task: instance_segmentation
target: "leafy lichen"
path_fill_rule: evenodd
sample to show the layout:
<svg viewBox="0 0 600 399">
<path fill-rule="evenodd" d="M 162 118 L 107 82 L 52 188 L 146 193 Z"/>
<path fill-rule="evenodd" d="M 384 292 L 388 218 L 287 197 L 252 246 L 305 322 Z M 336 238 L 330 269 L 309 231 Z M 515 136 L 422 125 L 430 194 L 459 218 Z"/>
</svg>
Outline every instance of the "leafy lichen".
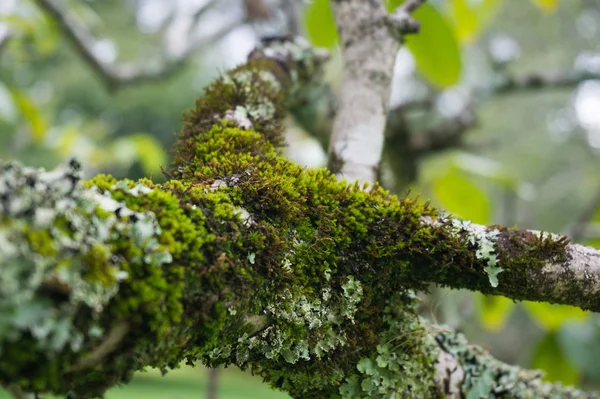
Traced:
<svg viewBox="0 0 600 399">
<path fill-rule="evenodd" d="M 504 397 L 519 399 L 537 398 L 542 399 L 586 399 L 597 398 L 595 394 L 586 392 L 556 384 L 547 383 L 542 380 L 544 372 L 525 370 L 519 367 L 507 365 L 494 358 L 487 352 L 479 347 L 468 344 L 464 335 L 447 331 L 436 334 L 436 340 L 441 348 L 459 361 L 460 366 L 464 372 L 464 379 L 460 388 L 464 397 L 468 399 L 482 399 Z"/>
</svg>

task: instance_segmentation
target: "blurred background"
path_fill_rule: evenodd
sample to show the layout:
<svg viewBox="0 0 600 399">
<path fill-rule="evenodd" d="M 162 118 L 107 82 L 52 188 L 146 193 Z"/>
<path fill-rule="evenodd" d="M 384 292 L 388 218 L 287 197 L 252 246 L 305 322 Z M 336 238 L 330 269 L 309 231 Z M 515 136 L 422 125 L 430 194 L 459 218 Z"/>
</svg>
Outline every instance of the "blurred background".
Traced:
<svg viewBox="0 0 600 399">
<path fill-rule="evenodd" d="M 421 34 L 406 38 L 406 45 L 398 54 L 381 180 L 386 187 L 402 196 L 406 191 L 462 217 L 484 224 L 500 224 L 568 234 L 576 241 L 600 248 L 600 0 L 431 0 L 414 15 L 422 24 Z M 302 34 L 316 45 L 331 48 L 332 56 L 326 73 L 327 87 L 313 94 L 313 100 L 292 110 L 288 123 L 286 156 L 309 167 L 325 166 L 328 135 L 335 109 L 335 94 L 339 83 L 341 58 L 336 47 L 337 36 L 327 0 L 0 0 L 0 158 L 50 168 L 73 155 L 83 162 L 87 178 L 101 172 L 134 179 L 145 176 L 162 181 L 161 166 L 167 166 L 182 112 L 189 108 L 203 87 L 225 70 L 244 61 L 247 54 L 263 35 Z M 473 343 L 481 345 L 506 362 L 546 370 L 546 380 L 600 389 L 600 317 L 571 307 L 534 303 L 515 303 L 508 299 L 432 287 L 430 293 L 422 295 L 422 315 L 463 331 Z M 106 398 L 286 398 L 251 376 L 231 369 L 215 373 L 199 367 L 179 369 L 162 377 L 155 371 L 141 372 L 129 386 L 110 390 Z M 403 1 L 387 0 L 390 11 Z"/>
</svg>

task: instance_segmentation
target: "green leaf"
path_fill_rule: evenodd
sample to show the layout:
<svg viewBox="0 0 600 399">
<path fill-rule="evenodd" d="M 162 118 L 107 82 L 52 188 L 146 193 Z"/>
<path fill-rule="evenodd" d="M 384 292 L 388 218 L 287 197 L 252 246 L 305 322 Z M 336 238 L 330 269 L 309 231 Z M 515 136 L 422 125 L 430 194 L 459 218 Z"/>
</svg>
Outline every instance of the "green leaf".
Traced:
<svg viewBox="0 0 600 399">
<path fill-rule="evenodd" d="M 35 26 L 34 22 L 26 18 L 16 15 L 8 15 L 6 16 L 0 16 L 0 23 L 5 24 L 9 27 L 14 30 L 26 34 L 30 34 L 34 32 Z"/>
<path fill-rule="evenodd" d="M 504 0 L 483 0 L 479 1 L 459 0 L 451 0 L 450 5 L 450 11 L 455 31 L 459 40 L 464 43 L 469 43 L 475 40 L 496 13 L 502 4 Z"/>
<path fill-rule="evenodd" d="M 16 107 L 26 121 L 33 138 L 35 142 L 39 143 L 42 142 L 48 129 L 48 124 L 41 112 L 33 100 L 24 93 L 16 89 L 12 88 L 10 91 L 13 102 Z"/>
<path fill-rule="evenodd" d="M 545 12 L 550 13 L 556 10 L 558 6 L 558 0 L 531 0 L 533 4 L 539 8 L 541 10 Z"/>
<path fill-rule="evenodd" d="M 470 220 L 476 223 L 485 224 L 489 223 L 490 207 L 489 200 L 483 191 L 454 168 L 451 168 L 449 172 L 434 182 L 434 193 L 437 200 L 441 206 L 451 213 L 461 218 Z"/>
<path fill-rule="evenodd" d="M 56 22 L 48 16 L 45 15 L 37 20 L 36 21 L 36 25 L 34 30 L 32 33 L 33 41 L 38 52 L 43 55 L 47 55 L 53 53 L 56 49 L 57 51 L 60 38 Z"/>
<path fill-rule="evenodd" d="M 501 163 L 486 157 L 472 154 L 462 151 L 456 151 L 453 157 L 453 165 L 459 170 L 473 176 L 477 176 L 498 184 L 506 188 L 514 190 L 517 189 L 520 183 L 516 177 L 512 174 L 506 166 Z"/>
<path fill-rule="evenodd" d="M 419 34 L 405 35 L 406 45 L 415 58 L 418 71 L 434 85 L 442 88 L 450 86 L 458 82 L 462 73 L 462 64 L 460 48 L 455 33 L 447 19 L 443 16 L 432 6 L 427 3 L 417 9 L 412 16 L 422 24 Z"/>
<path fill-rule="evenodd" d="M 329 0 L 314 0 L 305 7 L 304 14 L 304 22 L 307 36 L 313 45 L 320 47 L 332 48 L 338 40 L 338 34 Z"/>
<path fill-rule="evenodd" d="M 548 332 L 537 346 L 532 357 L 532 367 L 543 370 L 546 374 L 544 379 L 550 382 L 561 382 L 565 385 L 576 385 L 579 381 L 579 371 L 572 365 L 559 344 L 556 332 Z"/>
<path fill-rule="evenodd" d="M 479 317 L 479 319 L 486 330 L 494 332 L 501 330 L 504 326 L 515 305 L 512 299 L 501 296 L 478 294 L 476 303 Z"/>
<path fill-rule="evenodd" d="M 573 306 L 563 305 L 559 305 L 537 302 L 524 301 L 523 304 L 525 308 L 534 320 L 544 328 L 549 331 L 555 331 L 565 323 L 572 320 L 581 320 L 587 318 L 590 313 Z"/>
</svg>

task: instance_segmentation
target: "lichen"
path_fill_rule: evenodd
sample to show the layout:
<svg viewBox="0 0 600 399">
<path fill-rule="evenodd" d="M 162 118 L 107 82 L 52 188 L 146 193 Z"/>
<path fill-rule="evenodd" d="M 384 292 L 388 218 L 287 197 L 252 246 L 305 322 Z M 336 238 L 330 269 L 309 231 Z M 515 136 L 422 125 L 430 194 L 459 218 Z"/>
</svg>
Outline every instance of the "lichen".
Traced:
<svg viewBox="0 0 600 399">
<path fill-rule="evenodd" d="M 67 347 L 73 352 L 84 351 L 83 342 L 90 332 L 103 328 L 98 318 L 116 295 L 120 284 L 129 279 L 129 272 L 124 258 L 112 257 L 112 235 L 118 235 L 119 240 L 135 248 L 147 264 L 157 267 L 170 256 L 168 252 L 159 246 L 156 241 L 161 232 L 153 215 L 148 212 L 135 212 L 106 195 L 91 188 L 85 189 L 80 184 L 79 164 L 75 160 L 50 172 L 9 163 L 0 165 L 0 238 L 2 242 L 0 284 L 1 310 L 0 347 L 3 351 L 0 364 L 1 371 L 32 367 L 39 372 L 29 383 L 36 390 L 56 389 L 60 384 L 60 368 L 52 367 L 41 368 L 42 364 L 27 365 L 31 359 L 17 350 L 25 350 L 21 345 L 30 345 L 26 352 L 51 359 L 58 353 L 65 352 Z M 84 327 L 77 324 L 83 308 L 91 320 Z M 59 364 L 65 359 L 58 358 L 55 362 Z"/>
<path fill-rule="evenodd" d="M 526 370 L 519 367 L 505 364 L 492 357 L 489 353 L 477 346 L 469 345 L 463 334 L 447 331 L 436 333 L 435 338 L 439 346 L 458 361 L 464 372 L 464 379 L 460 388 L 464 397 L 468 399 L 482 399 L 504 397 L 508 397 L 516 399 L 528 399 L 532 398 L 547 399 L 586 399 L 597 398 L 595 394 L 586 392 L 556 384 L 547 383 L 542 380 L 544 373 L 538 370 Z"/>
<path fill-rule="evenodd" d="M 457 235 L 465 234 L 469 243 L 476 248 L 475 255 L 477 259 L 486 262 L 484 270 L 488 276 L 490 284 L 494 288 L 498 286 L 498 274 L 504 271 L 498 264 L 498 258 L 495 251 L 496 244 L 500 231 L 496 229 L 489 229 L 483 226 L 473 225 L 471 222 L 452 218 L 450 223 Z"/>
</svg>

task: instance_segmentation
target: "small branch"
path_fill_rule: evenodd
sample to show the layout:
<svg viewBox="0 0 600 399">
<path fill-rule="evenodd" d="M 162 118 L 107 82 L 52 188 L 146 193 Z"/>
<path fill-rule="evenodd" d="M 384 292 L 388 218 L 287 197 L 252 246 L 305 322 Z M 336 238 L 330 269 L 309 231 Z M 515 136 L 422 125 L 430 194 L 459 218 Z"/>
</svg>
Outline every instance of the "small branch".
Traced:
<svg viewBox="0 0 600 399">
<path fill-rule="evenodd" d="M 2 52 L 2 51 L 8 43 L 9 43 L 13 36 L 12 32 L 9 29 L 2 34 L 0 34 L 0 52 Z"/>
<path fill-rule="evenodd" d="M 174 73 L 186 64 L 193 53 L 200 48 L 211 44 L 231 31 L 244 21 L 234 20 L 222 26 L 218 31 L 195 40 L 191 36 L 191 29 L 199 17 L 206 11 L 207 7 L 201 7 L 194 16 L 194 23 L 190 26 L 183 51 L 175 57 L 167 57 L 167 49 L 163 49 L 163 56 L 159 66 L 148 66 L 152 63 L 145 61 L 137 63 L 115 64 L 102 60 L 94 50 L 95 45 L 97 41 L 88 30 L 74 21 L 54 0 L 35 0 L 36 4 L 57 22 L 59 28 L 81 56 L 91 67 L 109 89 L 117 89 L 127 84 L 158 80 Z"/>
<path fill-rule="evenodd" d="M 468 109 L 463 113 L 453 118 L 447 120 L 425 131 L 412 133 L 410 139 L 410 150 L 417 156 L 422 156 L 452 148 L 459 148 L 462 144 L 464 134 L 472 128 L 476 126 L 477 120 L 473 112 Z"/>
<path fill-rule="evenodd" d="M 446 231 L 442 236 L 460 239 L 470 253 L 466 257 L 451 249 L 443 256 L 453 260 L 440 270 L 412 270 L 416 274 L 420 274 L 424 280 L 457 289 L 463 288 L 488 294 L 501 295 L 517 300 L 541 301 L 576 306 L 584 310 L 600 311 L 600 250 L 576 244 L 570 243 L 568 237 L 560 235 L 530 230 L 515 229 L 498 226 L 484 226 L 447 217 L 436 219 L 423 218 L 423 222 L 440 232 L 440 228 Z"/>
<path fill-rule="evenodd" d="M 299 13 L 300 15 L 300 9 L 301 3 L 295 0 L 283 0 L 283 11 L 285 15 L 287 24 L 287 32 L 289 35 L 296 36 L 301 35 L 301 27 Z"/>
<path fill-rule="evenodd" d="M 107 356 L 113 352 L 119 345 L 130 330 L 130 325 L 126 322 L 122 321 L 115 324 L 111 329 L 102 343 L 86 357 L 82 358 L 80 362 L 73 366 L 70 371 L 77 371 L 85 369 L 92 368 L 98 364 Z"/>
<path fill-rule="evenodd" d="M 517 76 L 509 76 L 492 86 L 491 91 L 498 94 L 507 94 L 516 92 L 529 91 L 551 88 L 571 88 L 586 80 L 595 79 L 600 78 L 600 74 L 587 71 L 581 71 L 570 70 L 551 73 L 534 73 Z"/>
<path fill-rule="evenodd" d="M 254 21 L 267 20 L 271 18 L 272 14 L 271 6 L 263 0 L 243 0 L 243 4 L 245 9 L 247 18 Z"/>
<path fill-rule="evenodd" d="M 597 223 L 588 223 L 585 228 L 583 233 L 582 238 L 589 239 L 600 239 L 600 223 L 596 222 Z"/>
<path fill-rule="evenodd" d="M 423 4 L 426 0 L 408 0 L 400 6 L 391 14 L 385 20 L 395 37 L 401 41 L 403 36 L 406 34 L 418 33 L 420 28 L 420 23 L 410 15 Z"/>
</svg>

